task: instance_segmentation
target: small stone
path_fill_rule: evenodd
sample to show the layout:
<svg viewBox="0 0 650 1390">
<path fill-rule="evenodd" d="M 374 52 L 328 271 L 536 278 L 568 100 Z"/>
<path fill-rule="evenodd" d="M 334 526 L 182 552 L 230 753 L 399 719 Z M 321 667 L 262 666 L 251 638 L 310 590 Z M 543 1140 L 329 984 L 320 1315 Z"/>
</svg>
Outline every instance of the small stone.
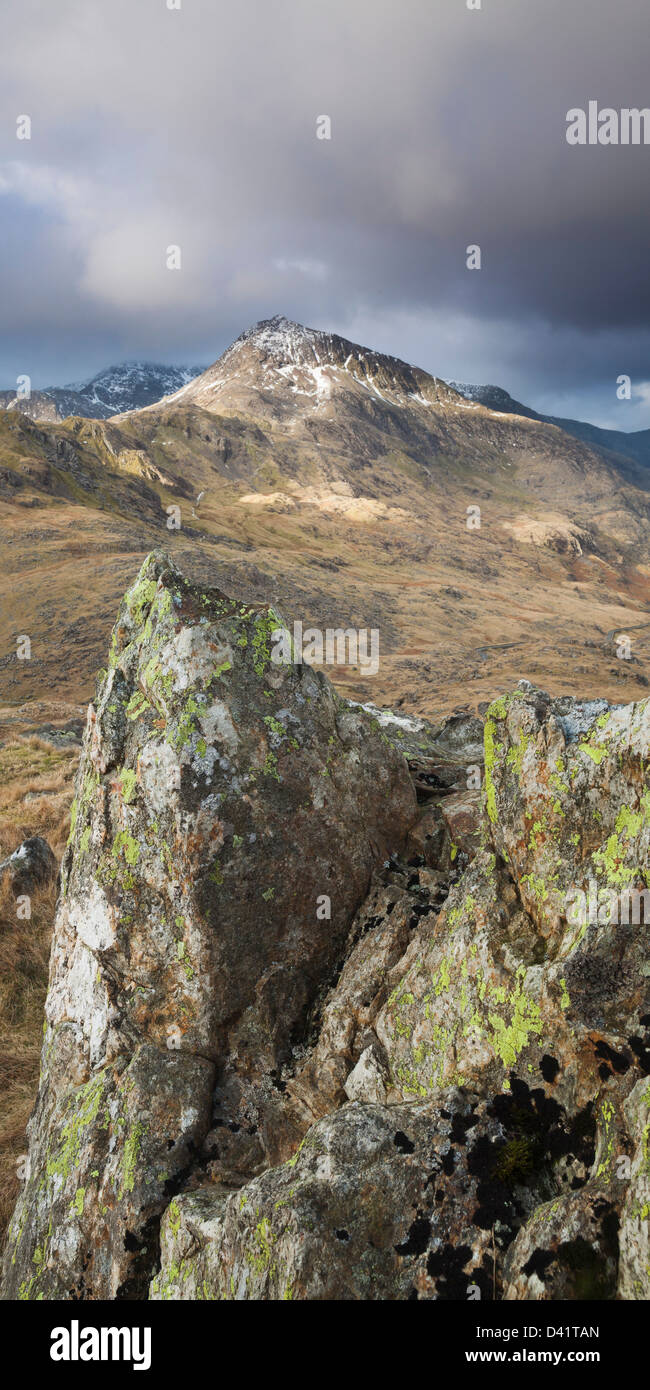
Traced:
<svg viewBox="0 0 650 1390">
<path fill-rule="evenodd" d="M 382 1061 L 378 1047 L 369 1046 L 364 1051 L 346 1080 L 344 1088 L 349 1100 L 353 1101 L 385 1103 L 387 1094 L 387 1074 L 385 1062 Z"/>
<path fill-rule="evenodd" d="M 5 872 L 9 873 L 13 892 L 17 895 L 29 894 L 35 888 L 51 881 L 58 873 L 58 863 L 47 841 L 39 835 L 27 839 L 6 859 L 0 865 L 0 875 Z"/>
</svg>

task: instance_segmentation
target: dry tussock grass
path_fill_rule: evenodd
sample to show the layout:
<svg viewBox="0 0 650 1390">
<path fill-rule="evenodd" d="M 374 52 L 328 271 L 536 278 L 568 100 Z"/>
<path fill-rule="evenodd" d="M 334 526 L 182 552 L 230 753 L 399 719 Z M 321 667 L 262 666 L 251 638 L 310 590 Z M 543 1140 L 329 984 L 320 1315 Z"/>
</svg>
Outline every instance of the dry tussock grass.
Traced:
<svg viewBox="0 0 650 1390">
<path fill-rule="evenodd" d="M 7 873 L 0 883 L 0 1240 L 3 1235 L 18 1193 L 17 1163 L 26 1150 L 25 1129 L 34 1101 L 37 1085 L 51 935 L 57 891 L 55 882 L 35 890 L 31 896 L 31 918 L 21 921 Z M 78 755 L 75 751 L 56 749 L 36 736 L 17 738 L 0 748 L 0 861 L 8 856 L 24 838 L 39 834 L 46 839 L 60 862 L 69 830 L 69 814 Z"/>
</svg>

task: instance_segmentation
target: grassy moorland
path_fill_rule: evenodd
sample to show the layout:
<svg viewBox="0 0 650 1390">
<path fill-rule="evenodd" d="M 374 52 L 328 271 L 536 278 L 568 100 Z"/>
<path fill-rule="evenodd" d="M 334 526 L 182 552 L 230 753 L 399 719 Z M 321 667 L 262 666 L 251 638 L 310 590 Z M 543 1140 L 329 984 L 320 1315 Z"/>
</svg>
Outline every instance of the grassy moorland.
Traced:
<svg viewBox="0 0 650 1390">
<path fill-rule="evenodd" d="M 31 918 L 20 920 L 7 873 L 0 883 L 0 1234 L 3 1233 L 14 1205 L 18 1188 L 17 1163 L 26 1149 L 25 1130 L 36 1092 L 51 934 L 56 896 L 56 882 L 36 890 L 31 897 Z M 43 739 L 33 736 L 15 736 L 0 749 L 0 859 L 4 859 L 26 837 L 38 834 L 45 837 L 59 860 L 62 855 L 69 829 L 69 814 L 78 752 L 53 747 Z"/>
</svg>

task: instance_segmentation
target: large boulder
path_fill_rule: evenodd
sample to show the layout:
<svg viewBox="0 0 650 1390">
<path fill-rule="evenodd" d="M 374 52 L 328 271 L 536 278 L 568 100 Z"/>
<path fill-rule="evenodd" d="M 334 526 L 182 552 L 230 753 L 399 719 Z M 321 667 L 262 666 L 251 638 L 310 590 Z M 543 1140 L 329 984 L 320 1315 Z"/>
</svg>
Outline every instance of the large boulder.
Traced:
<svg viewBox="0 0 650 1390">
<path fill-rule="evenodd" d="M 229 1136 L 221 1178 L 248 1176 L 276 1157 L 282 1128 L 277 1074 L 304 1031 L 315 996 L 336 970 L 355 912 L 367 893 L 373 869 L 399 848 L 415 813 L 415 796 L 405 760 L 371 725 L 369 715 L 339 699 L 322 672 L 294 662 L 275 664 L 273 633 L 283 622 L 270 608 L 245 604 L 188 582 L 163 554 L 149 556 L 119 611 L 108 662 L 89 711 L 55 925 L 39 1096 L 30 1128 L 29 1174 L 12 1222 L 5 1265 L 4 1295 L 45 1298 L 138 1296 L 148 1283 L 159 1215 L 174 1190 L 191 1180 L 208 1136 Z"/>
</svg>

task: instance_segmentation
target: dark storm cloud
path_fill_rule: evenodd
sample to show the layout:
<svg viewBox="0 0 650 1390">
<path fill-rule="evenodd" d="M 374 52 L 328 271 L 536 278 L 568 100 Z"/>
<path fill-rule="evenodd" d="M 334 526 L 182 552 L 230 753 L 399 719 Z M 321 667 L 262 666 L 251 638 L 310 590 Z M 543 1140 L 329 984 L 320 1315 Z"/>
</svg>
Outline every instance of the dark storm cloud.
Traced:
<svg viewBox="0 0 650 1390">
<path fill-rule="evenodd" d="M 356 337 L 447 376 L 498 382 L 531 404 L 628 428 L 650 425 L 650 294 L 647 277 L 649 146 L 570 147 L 565 140 L 566 112 L 593 99 L 613 108 L 650 105 L 647 53 L 650 22 L 643 0 L 483 0 L 481 11 L 468 10 L 464 0 L 242 0 L 229 8 L 213 0 L 182 0 L 181 10 L 168 10 L 166 0 L 5 0 L 1 55 L 0 213 L 6 230 L 0 276 L 3 327 L 0 376 L 7 384 L 27 370 L 37 384 L 78 378 L 113 360 L 131 356 L 208 362 L 249 322 L 276 312 Z M 623 407 L 615 398 L 616 377 L 625 371 L 635 382 L 635 399 Z M 482 247 L 482 271 L 465 269 L 465 247 L 474 242 Z M 165 269 L 165 248 L 174 243 L 182 248 L 182 272 Z M 16 117 L 31 115 L 32 140 L 16 140 Z M 316 140 L 316 117 L 331 116 L 332 141 Z"/>
</svg>

